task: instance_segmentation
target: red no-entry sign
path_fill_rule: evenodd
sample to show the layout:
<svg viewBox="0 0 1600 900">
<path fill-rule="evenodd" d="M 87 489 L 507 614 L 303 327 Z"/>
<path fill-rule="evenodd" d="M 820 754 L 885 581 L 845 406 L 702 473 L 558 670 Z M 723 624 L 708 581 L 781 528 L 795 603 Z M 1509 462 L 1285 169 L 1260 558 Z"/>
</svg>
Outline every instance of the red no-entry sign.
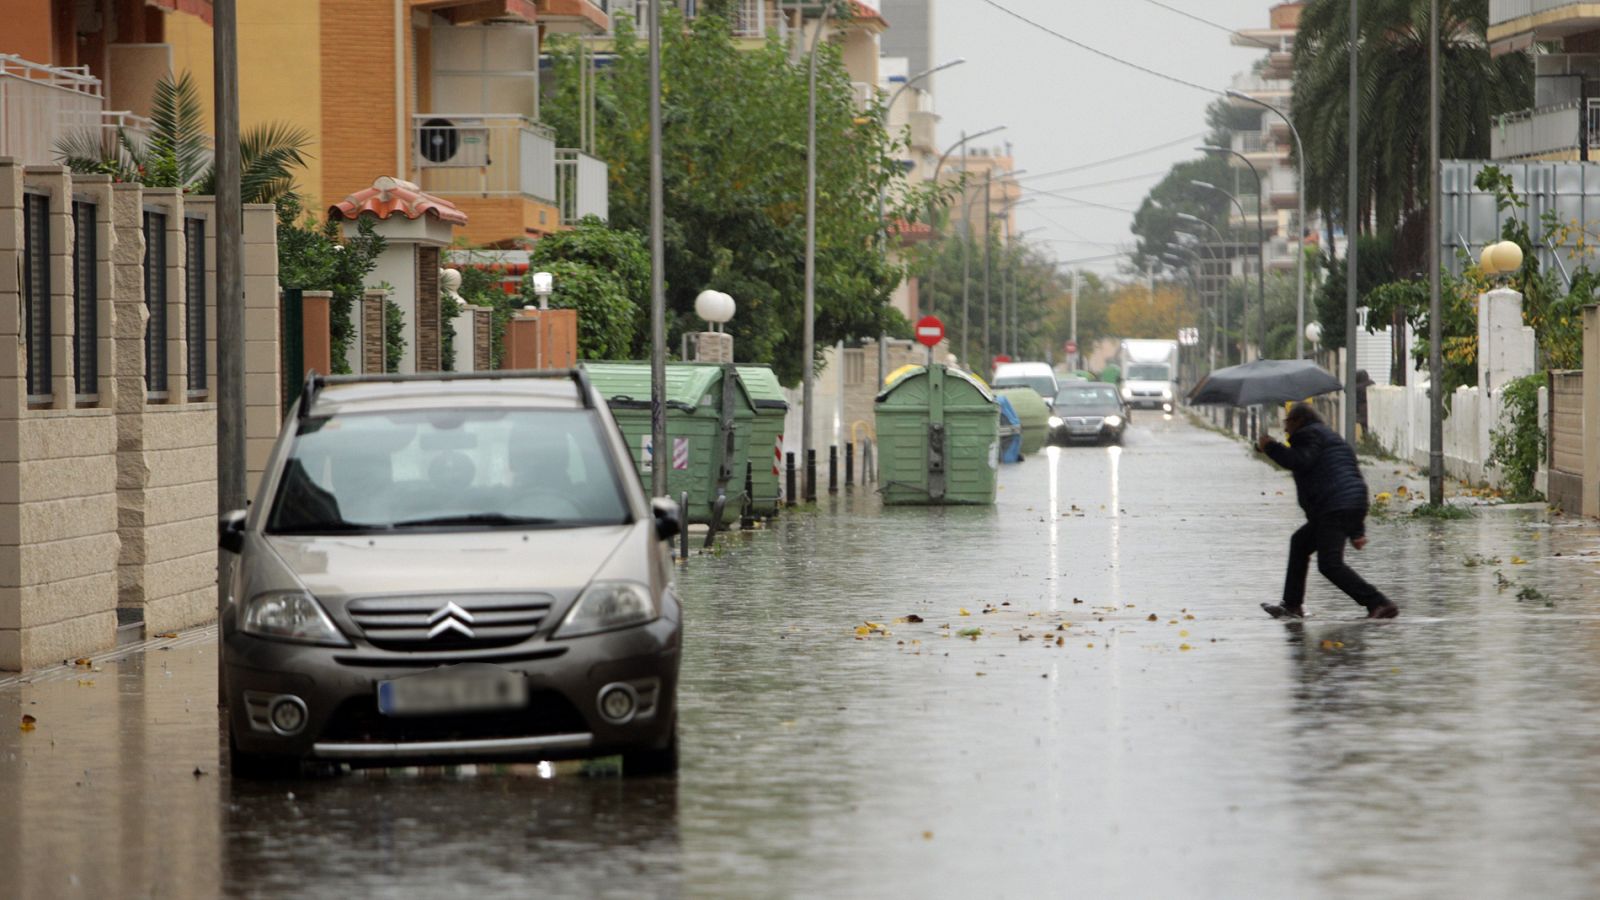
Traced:
<svg viewBox="0 0 1600 900">
<path fill-rule="evenodd" d="M 943 340 L 945 335 L 943 323 L 937 317 L 930 315 L 918 320 L 915 326 L 916 340 L 920 343 L 931 348 L 935 346 Z"/>
<path fill-rule="evenodd" d="M 1069 340 L 1065 346 L 1066 352 L 1069 354 L 1075 354 L 1078 350 L 1078 346 L 1076 341 Z"/>
</svg>

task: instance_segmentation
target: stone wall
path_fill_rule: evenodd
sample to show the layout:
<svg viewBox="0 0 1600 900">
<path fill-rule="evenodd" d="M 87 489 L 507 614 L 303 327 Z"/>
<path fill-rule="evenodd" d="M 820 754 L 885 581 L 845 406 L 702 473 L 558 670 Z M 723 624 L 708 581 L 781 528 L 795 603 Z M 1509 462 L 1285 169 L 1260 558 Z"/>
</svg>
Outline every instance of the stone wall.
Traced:
<svg viewBox="0 0 1600 900">
<path fill-rule="evenodd" d="M 25 669 L 106 649 L 118 641 L 120 624 L 129 638 L 198 624 L 215 616 L 216 577 L 215 238 L 213 202 L 168 190 L 147 190 L 98 176 L 73 176 L 57 167 L 27 168 L 0 158 L 0 670 Z M 247 207 L 245 218 L 247 436 L 252 443 L 252 472 L 258 474 L 278 430 L 279 380 L 275 223 L 271 206 Z M 30 401 L 21 264 L 24 191 L 49 198 L 50 388 Z M 164 211 L 167 289 L 163 295 L 168 378 L 146 385 L 145 241 L 142 218 L 146 209 Z M 206 379 L 189 380 L 187 217 L 206 220 L 204 291 Z M 91 347 L 99 378 L 77 384 L 75 272 L 93 272 L 97 339 Z M 94 204 L 94 258 L 76 260 L 73 199 Z"/>
</svg>

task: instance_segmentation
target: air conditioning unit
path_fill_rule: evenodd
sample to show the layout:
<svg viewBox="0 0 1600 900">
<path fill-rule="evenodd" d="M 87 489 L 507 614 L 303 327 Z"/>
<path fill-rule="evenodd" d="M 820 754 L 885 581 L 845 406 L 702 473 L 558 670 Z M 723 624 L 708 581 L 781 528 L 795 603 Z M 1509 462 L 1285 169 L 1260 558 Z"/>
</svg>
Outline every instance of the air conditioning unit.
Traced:
<svg viewBox="0 0 1600 900">
<path fill-rule="evenodd" d="M 417 156 L 420 167 L 485 167 L 490 164 L 489 149 L 489 130 L 482 118 L 451 118 L 435 117 L 424 120 L 417 128 Z"/>
</svg>

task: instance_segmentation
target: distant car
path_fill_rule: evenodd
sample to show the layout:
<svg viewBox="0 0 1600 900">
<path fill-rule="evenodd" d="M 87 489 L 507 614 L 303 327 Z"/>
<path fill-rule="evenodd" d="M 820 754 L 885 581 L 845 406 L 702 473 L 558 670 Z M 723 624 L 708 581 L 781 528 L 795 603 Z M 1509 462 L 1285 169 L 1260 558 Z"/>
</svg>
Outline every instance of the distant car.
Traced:
<svg viewBox="0 0 1600 900">
<path fill-rule="evenodd" d="M 1051 444 L 1063 444 L 1086 442 L 1120 444 L 1131 415 L 1115 385 L 1091 382 L 1068 382 L 1056 395 L 1052 416 L 1049 420 Z"/>
<path fill-rule="evenodd" d="M 220 626 L 231 770 L 239 776 L 287 774 L 305 761 L 359 766 L 545 760 L 621 754 L 625 776 L 677 770 L 675 707 L 683 619 L 665 541 L 681 529 L 675 505 L 646 498 L 615 420 L 582 372 L 546 374 L 313 378 L 285 423 L 252 508 L 223 516 L 219 544 L 238 557 Z"/>
<path fill-rule="evenodd" d="M 1050 405 L 1060 388 L 1055 371 L 1047 362 L 1014 362 L 997 364 L 990 383 L 993 388 L 1022 387 L 1030 387 Z"/>
</svg>

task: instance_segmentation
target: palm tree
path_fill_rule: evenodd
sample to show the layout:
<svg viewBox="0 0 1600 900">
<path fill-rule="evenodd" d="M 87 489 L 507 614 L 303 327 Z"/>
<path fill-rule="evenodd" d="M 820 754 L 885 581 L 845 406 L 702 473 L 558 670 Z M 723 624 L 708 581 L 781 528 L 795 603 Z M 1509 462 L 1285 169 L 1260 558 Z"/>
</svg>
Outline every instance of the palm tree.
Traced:
<svg viewBox="0 0 1600 900">
<path fill-rule="evenodd" d="M 1362 0 L 1360 7 L 1360 82 L 1359 189 L 1362 200 L 1361 218 L 1381 232 L 1391 231 L 1426 203 L 1429 60 L 1429 0 Z M 1304 173 L 1307 205 L 1323 212 L 1328 223 L 1343 219 L 1345 206 L 1350 0 L 1309 0 L 1302 14 L 1294 48 L 1295 77 L 1292 115 L 1306 141 Z M 1489 0 L 1440 0 L 1441 130 L 1441 153 L 1444 158 L 1487 158 L 1493 119 L 1498 114 L 1532 106 L 1534 66 L 1524 53 L 1491 58 L 1485 41 Z"/>
<path fill-rule="evenodd" d="M 187 71 L 174 80 L 169 76 L 157 83 L 153 97 L 150 135 L 141 138 L 121 127 L 110 133 L 90 129 L 66 136 L 55 145 L 58 158 L 74 172 L 108 174 L 119 181 L 139 183 L 151 187 L 177 187 L 203 194 L 213 193 L 215 176 L 199 93 Z M 251 203 L 274 203 L 294 191 L 294 169 L 305 166 L 305 149 L 311 139 L 303 129 L 274 121 L 243 132 L 240 142 L 242 202 Z"/>
</svg>

